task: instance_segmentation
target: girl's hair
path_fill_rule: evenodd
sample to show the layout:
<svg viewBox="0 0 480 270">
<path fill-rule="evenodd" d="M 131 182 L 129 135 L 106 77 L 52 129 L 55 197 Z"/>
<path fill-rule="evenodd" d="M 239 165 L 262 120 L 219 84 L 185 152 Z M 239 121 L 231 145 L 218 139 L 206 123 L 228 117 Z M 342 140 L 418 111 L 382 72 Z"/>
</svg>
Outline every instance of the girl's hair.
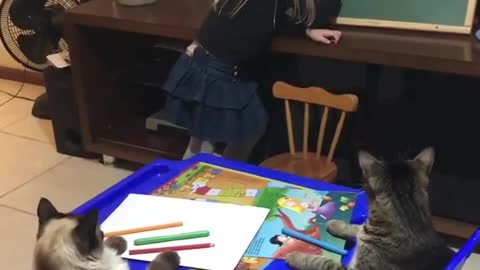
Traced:
<svg viewBox="0 0 480 270">
<path fill-rule="evenodd" d="M 287 11 L 287 15 L 294 19 L 297 23 L 305 23 L 308 27 L 314 22 L 316 15 L 316 9 L 315 0 L 286 0 L 291 2 L 291 8 Z M 235 17 L 238 13 L 245 5 L 249 0 L 213 0 L 213 6 L 214 10 L 220 14 L 224 12 L 227 5 L 229 5 L 228 15 L 231 17 Z M 278 1 L 284 1 L 282 0 L 275 0 Z"/>
</svg>

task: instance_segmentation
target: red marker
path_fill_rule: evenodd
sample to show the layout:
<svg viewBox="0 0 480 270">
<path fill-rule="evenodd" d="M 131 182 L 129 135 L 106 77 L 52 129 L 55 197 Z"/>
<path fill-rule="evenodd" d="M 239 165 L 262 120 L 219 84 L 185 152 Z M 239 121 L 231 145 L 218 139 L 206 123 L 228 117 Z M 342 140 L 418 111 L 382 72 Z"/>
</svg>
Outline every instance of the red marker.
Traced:
<svg viewBox="0 0 480 270">
<path fill-rule="evenodd" d="M 205 243 L 201 244 L 183 245 L 177 246 L 163 247 L 157 248 L 139 249 L 131 250 L 129 251 L 129 255 L 138 255 L 145 254 L 158 253 L 176 251 L 188 250 L 201 249 L 214 247 L 215 245 L 211 243 Z"/>
</svg>

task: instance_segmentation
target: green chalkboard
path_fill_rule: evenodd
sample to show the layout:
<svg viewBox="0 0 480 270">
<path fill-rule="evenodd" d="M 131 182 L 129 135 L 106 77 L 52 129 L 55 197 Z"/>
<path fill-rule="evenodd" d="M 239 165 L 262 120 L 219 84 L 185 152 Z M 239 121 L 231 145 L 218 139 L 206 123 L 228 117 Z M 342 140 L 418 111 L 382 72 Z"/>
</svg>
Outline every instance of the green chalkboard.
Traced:
<svg viewBox="0 0 480 270">
<path fill-rule="evenodd" d="M 459 32 L 465 32 L 470 30 L 473 19 L 473 13 L 476 4 L 476 0 L 342 0 L 343 4 L 338 21 L 341 24 L 352 24 L 372 26 L 403 28 L 409 28 L 421 30 L 431 30 Z"/>
</svg>

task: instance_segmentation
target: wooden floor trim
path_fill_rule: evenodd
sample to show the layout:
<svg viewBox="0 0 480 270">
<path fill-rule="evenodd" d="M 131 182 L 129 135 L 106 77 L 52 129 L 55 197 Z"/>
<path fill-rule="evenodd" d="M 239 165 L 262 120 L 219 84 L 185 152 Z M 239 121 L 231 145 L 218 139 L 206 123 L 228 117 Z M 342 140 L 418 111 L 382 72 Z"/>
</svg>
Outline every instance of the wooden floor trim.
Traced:
<svg viewBox="0 0 480 270">
<path fill-rule="evenodd" d="M 19 69 L 1 66 L 0 67 L 0 79 L 3 79 L 17 81 L 21 82 L 25 80 L 25 83 L 27 83 L 39 85 L 44 85 L 44 81 L 42 73 L 30 70 L 27 70 L 25 76 L 24 75 L 24 71 L 23 69 Z"/>
<path fill-rule="evenodd" d="M 434 226 L 437 232 L 459 238 L 464 239 L 468 239 L 480 226 L 446 218 L 433 216 L 433 222 Z"/>
</svg>

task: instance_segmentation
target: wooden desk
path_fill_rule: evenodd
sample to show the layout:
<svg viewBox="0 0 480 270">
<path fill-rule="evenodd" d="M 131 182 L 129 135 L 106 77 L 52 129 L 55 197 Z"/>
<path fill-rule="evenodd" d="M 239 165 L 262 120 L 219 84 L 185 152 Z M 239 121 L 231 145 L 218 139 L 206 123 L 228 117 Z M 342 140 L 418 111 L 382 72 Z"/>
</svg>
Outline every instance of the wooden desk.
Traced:
<svg viewBox="0 0 480 270">
<path fill-rule="evenodd" d="M 421 32 L 399 31 L 386 29 L 351 27 L 339 27 L 343 32 L 342 41 L 336 46 L 323 46 L 302 38 L 279 37 L 274 40 L 272 48 L 275 52 L 289 53 L 377 64 L 475 76 L 480 75 L 480 45 L 474 38 L 468 35 L 445 34 Z M 77 25 L 88 26 L 121 31 L 131 32 L 189 41 L 193 39 L 209 9 L 210 0 L 187 0 L 167 1 L 159 0 L 159 3 L 150 6 L 131 8 L 118 6 L 111 0 L 94 0 L 70 10 L 67 16 L 67 28 Z"/>
<path fill-rule="evenodd" d="M 132 64 L 159 37 L 187 43 L 193 39 L 209 9 L 210 0 L 179 0 L 171 1 L 161 0 L 153 5 L 142 7 L 119 7 L 113 0 L 93 0 L 67 11 L 65 33 L 70 46 L 74 84 L 84 140 L 87 150 L 137 162 L 146 163 L 159 157 L 174 159 L 181 156 L 187 141 L 187 135 L 175 130 L 164 130 L 153 134 L 144 129 L 144 119 L 155 107 L 146 102 L 156 98 L 157 93 L 142 92 L 143 98 L 131 95 L 138 89 L 128 89 L 114 72 L 119 66 Z M 273 52 L 313 56 L 383 65 L 475 76 L 480 75 L 480 48 L 476 41 L 469 36 L 374 29 L 351 27 L 341 27 L 344 37 L 338 46 L 323 46 L 303 38 L 279 37 L 274 40 L 272 47 Z M 440 218 L 436 224 L 441 232 L 466 237 L 474 229 L 473 225 L 461 224 Z M 460 233 L 452 232 L 453 227 L 464 226 Z"/>
</svg>

